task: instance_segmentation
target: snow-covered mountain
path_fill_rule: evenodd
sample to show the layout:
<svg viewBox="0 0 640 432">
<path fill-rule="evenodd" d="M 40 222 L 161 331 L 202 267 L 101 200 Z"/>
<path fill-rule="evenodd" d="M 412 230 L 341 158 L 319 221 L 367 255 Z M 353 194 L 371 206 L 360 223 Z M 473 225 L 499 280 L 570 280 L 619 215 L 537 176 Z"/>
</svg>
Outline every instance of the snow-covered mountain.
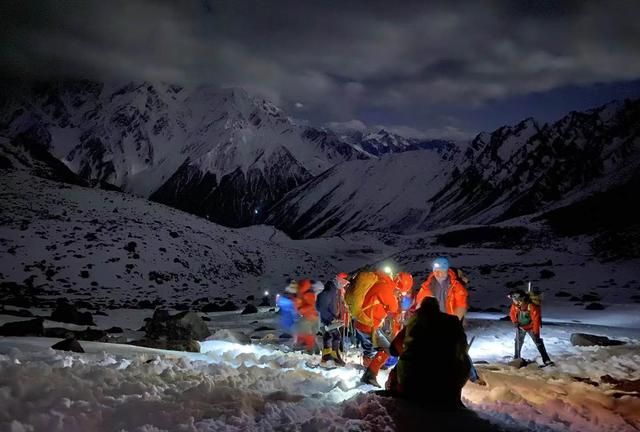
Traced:
<svg viewBox="0 0 640 432">
<path fill-rule="evenodd" d="M 420 225 L 431 210 L 432 204 L 429 200 L 446 184 L 455 152 L 439 149 L 388 155 L 379 159 L 348 161 L 334 167 L 292 191 L 271 209 L 267 222 L 275 225 L 295 237 L 311 237 L 340 234 L 346 232 L 364 230 L 406 232 Z"/>
<path fill-rule="evenodd" d="M 309 128 L 297 125 L 278 108 L 266 100 L 250 97 L 244 90 L 200 88 L 188 90 L 173 85 L 144 83 L 115 87 L 89 81 L 64 81 L 17 90 L 4 101 L 0 113 L 0 133 L 11 139 L 26 137 L 33 142 L 38 142 L 82 178 L 103 180 L 136 194 L 154 199 L 232 225 L 245 225 L 255 221 L 254 210 L 268 206 L 289 190 L 341 161 L 369 156 L 344 142 L 323 143 L 308 137 L 313 133 Z"/>
<path fill-rule="evenodd" d="M 465 153 L 465 157 L 452 174 L 452 179 L 432 201 L 435 209 L 423 228 L 449 223 L 491 223 L 522 215 L 535 213 L 582 200 L 592 195 L 629 182 L 640 166 L 640 100 L 615 102 L 584 112 L 572 112 L 554 124 L 540 125 L 530 118 L 512 127 L 503 127 L 490 134 L 482 133 L 475 138 Z"/>
<path fill-rule="evenodd" d="M 361 229 L 406 232 L 423 231 L 459 223 L 488 224 L 523 215 L 539 213 L 580 201 L 589 197 L 629 183 L 640 166 L 640 100 L 613 103 L 585 112 L 573 112 L 554 124 L 539 125 L 534 119 L 527 119 L 512 127 L 505 126 L 493 132 L 478 135 L 463 154 L 445 146 L 434 150 L 395 155 L 371 161 L 347 161 L 291 192 L 274 207 L 268 221 L 298 237 L 338 234 Z"/>
</svg>

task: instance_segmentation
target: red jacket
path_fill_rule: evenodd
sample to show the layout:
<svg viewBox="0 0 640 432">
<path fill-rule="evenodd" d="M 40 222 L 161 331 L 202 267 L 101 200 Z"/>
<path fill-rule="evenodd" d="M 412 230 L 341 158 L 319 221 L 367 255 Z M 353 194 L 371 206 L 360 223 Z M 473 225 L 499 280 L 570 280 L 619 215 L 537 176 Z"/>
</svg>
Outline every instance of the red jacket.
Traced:
<svg viewBox="0 0 640 432">
<path fill-rule="evenodd" d="M 512 303 L 509 314 L 512 322 L 525 330 L 531 330 L 539 336 L 541 327 L 541 307 L 532 303 L 523 303 L 519 305 Z M 529 323 L 520 323 L 519 321 L 524 318 L 526 321 L 528 316 Z"/>
<path fill-rule="evenodd" d="M 452 269 L 448 269 L 448 274 L 450 285 L 446 299 L 446 312 L 451 315 L 454 315 L 455 309 L 463 307 L 462 308 L 468 309 L 468 291 L 458 279 L 456 274 Z M 415 308 L 419 307 L 422 301 L 426 297 L 434 297 L 431 288 L 431 284 L 435 277 L 433 273 L 431 273 L 422 285 L 416 297 L 415 304 Z"/>
<path fill-rule="evenodd" d="M 318 313 L 316 307 L 316 294 L 312 290 L 310 281 L 306 279 L 299 282 L 297 296 L 295 302 L 297 310 L 303 318 L 310 319 L 318 319 Z"/>
<path fill-rule="evenodd" d="M 373 321 L 373 328 L 360 322 L 356 322 L 356 327 L 361 331 L 369 333 L 381 326 L 388 314 L 397 315 L 400 310 L 398 300 L 395 293 L 396 285 L 392 279 L 386 273 L 378 273 L 378 280 L 369 290 L 365 296 L 362 306 L 362 313 L 368 317 Z"/>
</svg>

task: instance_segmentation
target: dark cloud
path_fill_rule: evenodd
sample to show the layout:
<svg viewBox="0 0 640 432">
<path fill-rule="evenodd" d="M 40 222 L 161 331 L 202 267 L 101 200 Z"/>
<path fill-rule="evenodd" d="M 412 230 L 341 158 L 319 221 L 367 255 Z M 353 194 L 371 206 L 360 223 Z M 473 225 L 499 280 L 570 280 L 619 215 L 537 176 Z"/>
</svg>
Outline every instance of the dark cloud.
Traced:
<svg viewBox="0 0 640 432">
<path fill-rule="evenodd" d="M 58 0 L 4 1 L 0 5 L 0 58 L 3 78 L 35 79 L 65 77 L 93 77 L 105 80 L 158 80 L 189 84 L 207 83 L 242 86 L 316 122 L 363 120 L 369 124 L 384 123 L 427 131 L 450 130 L 461 136 L 464 124 L 446 123 L 462 107 L 479 107 L 510 98 L 566 87 L 640 79 L 640 31 L 636 21 L 640 13 L 640 2 L 630 1 L 547 0 L 436 2 L 341 1 L 215 0 L 186 1 L 153 0 L 71 1 Z"/>
</svg>

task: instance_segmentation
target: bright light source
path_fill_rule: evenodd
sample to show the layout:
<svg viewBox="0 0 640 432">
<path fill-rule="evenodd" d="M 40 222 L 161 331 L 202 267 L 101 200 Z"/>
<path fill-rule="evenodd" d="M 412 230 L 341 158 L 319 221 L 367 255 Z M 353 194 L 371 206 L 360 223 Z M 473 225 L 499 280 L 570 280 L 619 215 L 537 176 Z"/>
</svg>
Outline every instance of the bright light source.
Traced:
<svg viewBox="0 0 640 432">
<path fill-rule="evenodd" d="M 267 292 L 266 290 L 264 293 L 264 296 L 268 296 L 269 294 L 268 290 Z"/>
<path fill-rule="evenodd" d="M 391 273 L 392 275 L 392 270 L 390 266 L 385 266 L 383 270 L 384 270 L 384 272 L 390 275 Z"/>
<path fill-rule="evenodd" d="M 258 209 L 255 209 L 254 211 L 254 215 L 255 213 L 257 216 L 258 212 Z"/>
</svg>

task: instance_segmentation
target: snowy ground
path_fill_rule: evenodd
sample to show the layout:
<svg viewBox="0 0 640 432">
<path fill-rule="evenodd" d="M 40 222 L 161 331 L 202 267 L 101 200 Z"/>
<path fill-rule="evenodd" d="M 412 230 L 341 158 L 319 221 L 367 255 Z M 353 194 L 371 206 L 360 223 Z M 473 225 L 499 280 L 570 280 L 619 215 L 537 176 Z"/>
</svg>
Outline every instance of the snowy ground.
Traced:
<svg viewBox="0 0 640 432">
<path fill-rule="evenodd" d="M 624 380 L 640 380 L 640 330 L 557 322 L 542 329 L 549 352 L 558 366 L 540 369 L 534 364 L 519 370 L 506 365 L 513 348 L 513 327 L 486 314 L 473 315 L 466 326 L 469 336 L 477 336 L 470 351 L 488 387 L 468 383 L 463 394 L 466 405 L 474 411 L 452 415 L 425 412 L 424 407 L 416 407 L 367 393 L 373 387 L 357 385 L 362 371 L 355 366 L 359 357 L 353 351 L 349 367 L 330 370 L 317 367 L 318 357 L 292 352 L 285 342 L 277 339 L 278 330 L 254 330 L 260 327 L 275 327 L 275 314 L 263 308 L 259 314 L 243 315 L 233 312 L 208 314 L 210 329 L 240 331 L 253 337 L 254 344 L 246 345 L 217 340 L 203 342 L 201 354 L 158 350 L 114 344 L 82 342 L 86 354 L 65 353 L 48 348 L 58 340 L 42 338 L 0 338 L 0 430 L 19 431 L 295 431 L 462 430 L 627 431 L 640 430 L 640 394 L 621 391 L 601 379 L 605 375 Z M 569 334 L 576 331 L 596 333 L 626 341 L 627 345 L 604 348 L 580 348 L 569 345 Z M 143 311 L 110 311 L 110 317 L 101 317 L 103 326 L 118 325 L 138 327 L 144 318 Z M 537 353 L 529 340 L 523 353 L 526 358 L 535 359 Z M 6 322 L 21 319 L 4 316 Z M 387 379 L 383 371 L 379 380 Z"/>
<path fill-rule="evenodd" d="M 453 265 L 463 268 L 471 278 L 471 307 L 482 310 L 493 308 L 507 312 L 506 292 L 531 282 L 544 292 L 545 318 L 567 320 L 559 311 L 583 319 L 585 308 L 593 303 L 601 303 L 603 310 L 587 311 L 585 322 L 611 322 L 613 317 L 633 318 L 634 322 L 618 322 L 619 326 L 636 326 L 640 317 L 640 259 L 601 262 L 592 255 L 587 238 L 550 238 L 540 226 L 528 224 L 528 228 L 540 234 L 536 241 L 526 240 L 512 244 L 468 244 L 457 247 L 444 247 L 435 240 L 446 230 L 410 236 L 363 232 L 337 237 L 306 240 L 292 240 L 272 227 L 260 226 L 238 229 L 229 229 L 177 210 L 120 193 L 70 186 L 11 171 L 3 171 L 0 181 L 0 281 L 43 288 L 42 299 L 68 298 L 89 301 L 98 309 L 136 307 L 139 300 L 160 300 L 165 306 L 204 304 L 208 301 L 232 298 L 239 304 L 249 295 L 260 296 L 267 289 L 273 294 L 284 287 L 287 279 L 307 277 L 326 280 L 338 271 L 351 271 L 363 265 L 386 263 L 413 274 L 417 285 L 426 278 L 431 260 L 440 254 L 450 257 Z M 449 231 L 466 227 L 451 227 Z"/>
<path fill-rule="evenodd" d="M 139 301 L 161 299 L 164 306 L 183 306 L 197 310 L 206 303 L 229 298 L 240 304 L 249 294 L 259 298 L 264 290 L 279 291 L 288 277 L 326 279 L 338 271 L 353 270 L 365 264 L 386 264 L 413 273 L 418 284 L 425 278 L 432 258 L 444 254 L 471 276 L 469 335 L 477 337 L 470 351 L 488 387 L 468 384 L 464 391 L 465 403 L 476 412 L 443 417 L 405 404 L 366 393 L 371 387 L 358 387 L 357 355 L 350 356 L 351 366 L 330 371 L 316 367 L 319 359 L 292 352 L 276 330 L 275 316 L 266 309 L 258 314 L 243 316 L 236 312 L 209 314 L 209 327 L 219 336 L 238 330 L 251 337 L 252 345 L 207 341 L 201 354 L 160 351 L 122 345 L 83 342 L 87 354 L 71 354 L 49 350 L 54 340 L 0 337 L 0 431 L 247 431 L 491 430 L 618 431 L 640 430 L 640 399 L 636 387 L 621 388 L 622 381 L 640 380 L 640 260 L 602 262 L 592 255 L 586 238 L 550 239 L 542 227 L 530 225 L 540 236 L 535 242 L 467 244 L 446 248 L 436 240 L 440 231 L 410 236 L 363 232 L 338 237 L 295 241 L 268 226 L 231 230 L 179 211 L 123 194 L 70 186 L 4 170 L 0 178 L 0 290 L 0 305 L 15 284 L 37 293 L 39 307 L 48 306 L 60 297 L 88 302 L 108 315 L 94 315 L 98 328 L 124 327 L 124 337 L 135 338 L 152 309 L 140 309 Z M 529 280 L 544 292 L 543 336 L 557 367 L 538 369 L 535 364 L 518 371 L 505 364 L 513 350 L 513 327 L 499 318 L 507 313 L 506 293 Z M 626 341 L 628 345 L 606 348 L 575 348 L 569 342 L 570 333 L 577 331 L 599 334 Z M 25 319 L 11 315 L 0 315 L 0 324 Z M 35 315 L 50 316 L 51 309 L 30 307 Z M 529 340 L 523 354 L 532 359 L 537 355 Z M 45 321 L 45 327 L 60 327 L 60 323 Z M 602 310 L 585 309 L 596 302 Z"/>
</svg>

